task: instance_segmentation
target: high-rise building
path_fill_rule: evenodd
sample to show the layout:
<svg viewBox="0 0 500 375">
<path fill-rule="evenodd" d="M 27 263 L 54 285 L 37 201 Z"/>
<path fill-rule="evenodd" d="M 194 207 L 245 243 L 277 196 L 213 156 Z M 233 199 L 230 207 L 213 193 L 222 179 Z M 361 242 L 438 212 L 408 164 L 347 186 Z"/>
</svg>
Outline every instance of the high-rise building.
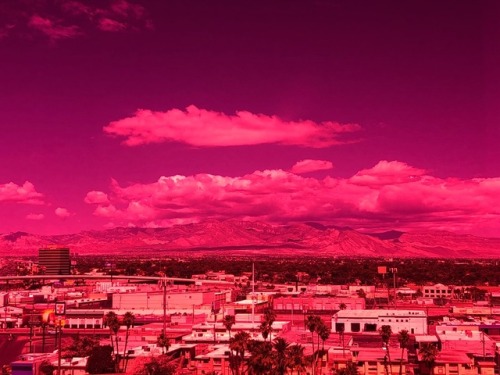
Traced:
<svg viewBox="0 0 500 375">
<path fill-rule="evenodd" d="M 43 269 L 44 274 L 51 275 L 69 275 L 71 270 L 70 253 L 69 248 L 48 247 L 50 248 L 43 248 L 39 249 L 39 267 Z"/>
</svg>

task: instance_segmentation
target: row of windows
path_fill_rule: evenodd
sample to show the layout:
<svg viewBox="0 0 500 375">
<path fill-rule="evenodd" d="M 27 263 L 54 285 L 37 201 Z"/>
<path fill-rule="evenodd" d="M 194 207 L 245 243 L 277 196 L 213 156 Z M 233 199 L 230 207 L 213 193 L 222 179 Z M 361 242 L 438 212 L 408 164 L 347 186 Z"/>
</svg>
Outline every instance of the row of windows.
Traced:
<svg viewBox="0 0 500 375">
<path fill-rule="evenodd" d="M 438 293 L 447 294 L 451 294 L 451 290 L 444 290 L 424 289 L 424 293 Z"/>
<path fill-rule="evenodd" d="M 409 319 L 396 319 L 395 322 L 409 322 Z M 392 319 L 388 319 L 388 322 L 392 322 Z M 382 319 L 380 320 L 383 322 L 386 320 Z"/>
</svg>

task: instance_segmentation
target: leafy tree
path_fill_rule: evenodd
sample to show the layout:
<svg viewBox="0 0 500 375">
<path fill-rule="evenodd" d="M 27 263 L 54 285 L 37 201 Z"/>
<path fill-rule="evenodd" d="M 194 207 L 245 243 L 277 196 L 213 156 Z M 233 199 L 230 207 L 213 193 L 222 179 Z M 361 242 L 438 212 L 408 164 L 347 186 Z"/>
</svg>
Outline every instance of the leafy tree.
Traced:
<svg viewBox="0 0 500 375">
<path fill-rule="evenodd" d="M 41 375 L 53 375 L 54 371 L 55 371 L 56 367 L 49 362 L 48 360 L 44 360 L 40 365 L 39 370 Z"/>
<path fill-rule="evenodd" d="M 430 374 L 434 373 L 433 372 L 434 364 L 436 359 L 439 352 L 435 345 L 428 343 L 423 343 L 421 347 L 418 352 L 421 358 L 421 360 L 426 366 Z"/>
<path fill-rule="evenodd" d="M 176 372 L 176 366 L 169 362 L 172 360 L 168 357 L 163 356 L 161 357 L 152 357 L 140 366 L 138 368 L 134 373 L 134 375 L 174 375 Z"/>
<path fill-rule="evenodd" d="M 400 344 L 401 350 L 400 362 L 399 375 L 402 375 L 402 367 L 404 352 L 408 347 L 409 342 L 410 340 L 410 336 L 407 330 L 401 330 L 398 334 L 398 340 Z"/>
<path fill-rule="evenodd" d="M 363 289 L 359 289 L 358 291 L 357 289 L 357 293 L 358 297 L 362 298 L 366 298 L 366 294 L 364 290 Z"/>
<path fill-rule="evenodd" d="M 346 304 L 342 302 L 343 303 L 340 303 L 339 308 L 340 310 L 344 310 L 348 307 L 347 306 Z"/>
<path fill-rule="evenodd" d="M 168 350 L 170 346 L 170 342 L 168 337 L 167 336 L 163 331 L 157 338 L 157 346 L 161 348 L 162 348 L 162 354 L 165 354 Z"/>
<path fill-rule="evenodd" d="M 93 348 L 91 353 L 88 359 L 86 367 L 86 371 L 90 374 L 94 374 L 113 373 L 115 369 L 115 364 L 112 356 L 113 350 L 112 346 L 107 345 L 105 346 L 97 346 Z"/>
<path fill-rule="evenodd" d="M 86 357 L 90 355 L 94 347 L 99 346 L 99 340 L 91 338 L 87 336 L 79 337 L 81 336 L 77 336 L 73 338 L 73 342 L 68 346 L 64 350 L 62 353 L 62 357 L 66 358 L 79 357 Z"/>
<path fill-rule="evenodd" d="M 392 366 L 391 361 L 389 344 L 392 333 L 392 330 L 390 325 L 382 325 L 380 329 L 379 328 L 379 333 L 380 335 L 386 351 L 386 355 L 384 358 L 384 366 L 386 373 L 386 375 L 389 375 L 389 367 L 390 369 L 390 374 L 392 374 Z"/>
</svg>

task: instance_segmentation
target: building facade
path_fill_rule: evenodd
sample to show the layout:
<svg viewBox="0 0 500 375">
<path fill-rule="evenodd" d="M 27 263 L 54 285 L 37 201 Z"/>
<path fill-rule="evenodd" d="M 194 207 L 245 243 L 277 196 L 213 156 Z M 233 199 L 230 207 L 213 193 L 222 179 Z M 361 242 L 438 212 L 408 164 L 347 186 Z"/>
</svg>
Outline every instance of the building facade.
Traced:
<svg viewBox="0 0 500 375">
<path fill-rule="evenodd" d="M 39 251 L 39 267 L 42 268 L 44 274 L 49 275 L 68 275 L 71 273 L 71 269 L 70 252 L 69 248 L 40 248 Z"/>
<path fill-rule="evenodd" d="M 392 332 L 399 332 L 406 329 L 410 334 L 428 334 L 427 314 L 423 311 L 417 310 L 342 310 L 333 315 L 332 322 L 332 332 L 358 333 L 367 332 L 377 332 L 382 326 L 387 325 L 391 327 Z"/>
</svg>

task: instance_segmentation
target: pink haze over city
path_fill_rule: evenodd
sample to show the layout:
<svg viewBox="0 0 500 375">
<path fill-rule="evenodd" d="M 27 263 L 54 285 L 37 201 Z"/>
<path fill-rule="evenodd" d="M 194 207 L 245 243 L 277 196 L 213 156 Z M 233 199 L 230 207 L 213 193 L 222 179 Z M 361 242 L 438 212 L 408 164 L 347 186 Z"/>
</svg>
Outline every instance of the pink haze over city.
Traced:
<svg viewBox="0 0 500 375">
<path fill-rule="evenodd" d="M 455 1 L 267 0 L 167 0 L 163 1 L 105 0 L 26 0 L 0 2 L 0 233 L 21 231 L 39 234 L 60 234 L 124 226 L 161 227 L 213 219 L 238 219 L 279 224 L 313 222 L 356 229 L 364 232 L 440 230 L 500 238 L 500 23 L 500 3 L 496 1 L 460 2 Z"/>
</svg>

